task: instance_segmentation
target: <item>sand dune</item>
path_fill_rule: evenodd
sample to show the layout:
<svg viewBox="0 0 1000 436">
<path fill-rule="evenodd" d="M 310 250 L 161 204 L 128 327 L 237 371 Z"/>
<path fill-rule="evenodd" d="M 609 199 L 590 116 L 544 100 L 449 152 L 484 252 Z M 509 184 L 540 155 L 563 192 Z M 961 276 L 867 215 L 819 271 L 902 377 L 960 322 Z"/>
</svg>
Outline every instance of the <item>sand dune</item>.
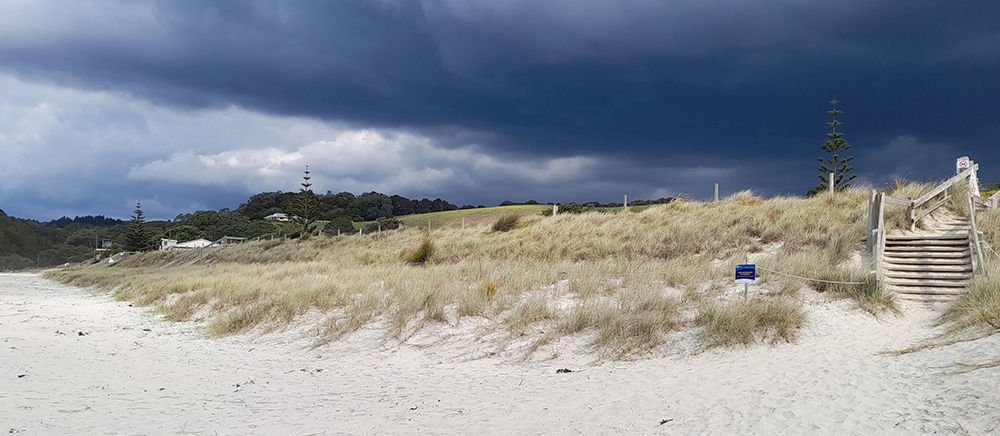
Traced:
<svg viewBox="0 0 1000 436">
<path fill-rule="evenodd" d="M 877 320 L 844 301 L 828 302 L 819 296 L 806 303 L 810 321 L 797 343 L 681 354 L 634 362 L 614 362 L 588 365 L 593 356 L 567 352 L 545 362 L 518 363 L 496 357 L 467 360 L 466 343 L 445 341 L 432 347 L 401 346 L 385 350 L 376 346 L 377 331 L 363 331 L 346 340 L 317 348 L 298 330 L 206 340 L 193 324 L 161 322 L 156 314 L 82 289 L 60 285 L 29 274 L 0 274 L 0 431 L 34 435 L 79 434 L 135 435 L 544 434 L 661 434 L 665 435 L 786 434 L 973 434 L 1000 434 L 1000 367 L 956 374 L 952 365 L 957 362 L 976 363 L 1000 358 L 1000 336 L 894 357 L 876 353 L 915 345 L 938 332 L 932 325 L 936 309 L 915 303 L 902 303 L 906 317 Z M 553 347 L 579 348 L 572 338 Z"/>
</svg>

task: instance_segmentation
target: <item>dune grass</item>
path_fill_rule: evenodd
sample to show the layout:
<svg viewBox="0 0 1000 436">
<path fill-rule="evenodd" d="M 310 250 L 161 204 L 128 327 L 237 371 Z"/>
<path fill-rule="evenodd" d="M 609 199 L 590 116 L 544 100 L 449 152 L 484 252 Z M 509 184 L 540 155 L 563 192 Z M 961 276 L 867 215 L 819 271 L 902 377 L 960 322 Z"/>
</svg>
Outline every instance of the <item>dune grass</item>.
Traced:
<svg viewBox="0 0 1000 436">
<path fill-rule="evenodd" d="M 420 245 L 408 254 L 405 258 L 410 262 L 416 264 L 421 264 L 430 261 L 434 253 L 434 246 L 433 241 L 429 238 L 425 238 Z"/>
<path fill-rule="evenodd" d="M 409 215 L 397 217 L 406 227 L 415 227 L 427 231 L 428 222 L 432 229 L 461 228 L 464 217 L 466 227 L 474 227 L 489 223 L 506 214 L 532 215 L 539 214 L 544 210 L 551 209 L 552 205 L 511 205 L 485 208 L 465 209 Z M 370 222 L 355 223 L 355 227 L 363 226 Z"/>
<path fill-rule="evenodd" d="M 1000 266 L 994 264 L 989 267 L 988 275 L 977 277 L 969 287 L 946 311 L 939 319 L 940 324 L 948 324 L 950 333 L 971 328 L 984 328 L 996 330 L 1000 330 Z"/>
<path fill-rule="evenodd" d="M 761 299 L 755 298 L 747 301 L 737 300 L 722 304 L 716 303 L 707 304 L 700 310 L 695 322 L 705 328 L 702 341 L 705 347 L 748 345 L 760 340 L 775 343 L 782 340 L 790 342 L 794 340 L 797 333 L 807 319 L 803 308 L 795 300 L 787 298 Z"/>
<path fill-rule="evenodd" d="M 521 216 L 514 213 L 509 213 L 500 217 L 494 221 L 491 227 L 493 232 L 505 232 L 513 230 L 517 228 L 520 222 Z"/>
<path fill-rule="evenodd" d="M 876 276 L 870 272 L 848 269 L 836 268 L 822 275 L 823 282 L 817 282 L 816 286 L 817 290 L 827 292 L 837 298 L 848 298 L 854 300 L 860 308 L 875 315 L 885 312 L 893 313 L 897 315 L 902 314 L 896 304 L 896 294 L 888 290 L 878 283 Z"/>
<path fill-rule="evenodd" d="M 865 233 L 867 191 L 858 188 L 831 196 L 761 198 L 746 190 L 714 203 L 679 201 L 628 214 L 591 212 L 543 217 L 539 214 L 521 216 L 517 227 L 505 232 L 490 231 L 499 215 L 483 215 L 477 220 L 467 219 L 465 229 L 449 223 L 429 232 L 412 226 L 368 235 L 317 236 L 305 241 L 261 241 L 205 251 L 205 258 L 193 265 L 158 268 L 176 254 L 152 253 L 126 258 L 115 267 L 51 270 L 44 275 L 66 283 L 110 291 L 116 298 L 159 309 L 170 321 L 205 321 L 214 336 L 279 328 L 314 310 L 324 317 L 317 334 L 320 341 L 334 340 L 374 322 L 384 322 L 386 339 L 404 339 L 416 329 L 435 323 L 456 323 L 463 317 L 483 317 L 512 337 L 531 334 L 533 325 L 556 325 L 555 334 L 594 334 L 594 347 L 601 355 L 617 358 L 641 355 L 664 344 L 667 333 L 694 326 L 681 320 L 682 311 L 709 311 L 700 325 L 722 317 L 722 309 L 753 312 L 754 338 L 765 340 L 790 340 L 798 326 L 795 282 L 772 282 L 782 296 L 746 305 L 712 307 L 731 278 L 733 267 L 752 253 L 768 254 L 761 263 L 772 269 L 815 278 L 848 257 Z M 745 343 L 746 335 L 729 342 L 710 335 L 712 344 Z M 787 319 L 778 323 L 775 313 L 785 313 Z M 554 300 L 569 301 L 563 306 L 552 306 Z"/>
</svg>

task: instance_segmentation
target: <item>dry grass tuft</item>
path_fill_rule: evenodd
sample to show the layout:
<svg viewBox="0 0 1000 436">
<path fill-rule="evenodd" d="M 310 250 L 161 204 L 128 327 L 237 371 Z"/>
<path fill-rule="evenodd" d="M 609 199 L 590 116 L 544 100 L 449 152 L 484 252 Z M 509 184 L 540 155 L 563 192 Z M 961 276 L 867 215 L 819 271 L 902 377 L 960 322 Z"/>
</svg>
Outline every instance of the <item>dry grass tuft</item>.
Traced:
<svg viewBox="0 0 1000 436">
<path fill-rule="evenodd" d="M 989 275 L 977 277 L 965 292 L 955 301 L 951 305 L 941 317 L 939 323 L 949 325 L 949 331 L 954 332 L 975 327 L 979 327 L 1000 330 L 1000 267 L 993 265 L 989 271 Z"/>
<path fill-rule="evenodd" d="M 429 238 L 425 238 L 417 248 L 409 253 L 405 259 L 412 263 L 421 264 L 430 261 L 434 253 L 434 246 L 433 241 Z"/>
<path fill-rule="evenodd" d="M 605 355 L 614 358 L 621 358 L 650 350 L 662 344 L 664 334 L 678 328 L 681 304 L 677 300 L 664 297 L 653 290 L 626 290 L 618 294 L 617 314 L 601 319 L 597 327 L 599 334 L 594 343 Z"/>
<path fill-rule="evenodd" d="M 782 340 L 790 342 L 794 340 L 798 331 L 804 323 L 806 317 L 800 303 L 794 300 L 785 298 L 775 299 L 754 299 L 747 301 L 739 300 L 721 304 L 715 303 L 703 305 L 694 321 L 703 327 L 702 344 L 706 347 L 720 347 L 738 345 L 749 345 L 759 340 L 769 340 L 772 344 Z"/>
<path fill-rule="evenodd" d="M 548 298 L 544 296 L 539 295 L 531 297 L 516 307 L 512 313 L 507 317 L 506 321 L 513 335 L 521 335 L 530 324 L 543 320 L 552 319 L 554 315 L 548 306 Z"/>
<path fill-rule="evenodd" d="M 492 225 L 492 232 L 507 232 L 514 229 L 518 227 L 521 219 L 521 216 L 517 214 L 505 214 L 496 220 Z"/>
<path fill-rule="evenodd" d="M 866 271 L 836 269 L 821 276 L 821 280 L 827 281 L 815 283 L 817 290 L 828 293 L 836 298 L 849 298 L 855 301 L 860 308 L 874 315 L 885 312 L 891 312 L 897 315 L 902 315 L 896 303 L 896 294 L 886 289 L 879 284 L 875 275 Z"/>
</svg>

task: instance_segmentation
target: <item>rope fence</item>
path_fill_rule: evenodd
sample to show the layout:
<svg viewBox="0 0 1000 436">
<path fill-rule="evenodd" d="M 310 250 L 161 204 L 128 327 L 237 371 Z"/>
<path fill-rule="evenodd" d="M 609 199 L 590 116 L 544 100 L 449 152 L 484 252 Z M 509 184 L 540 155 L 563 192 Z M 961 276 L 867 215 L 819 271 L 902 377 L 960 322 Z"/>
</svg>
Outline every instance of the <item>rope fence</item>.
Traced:
<svg viewBox="0 0 1000 436">
<path fill-rule="evenodd" d="M 855 285 L 862 284 L 866 284 L 866 282 L 854 282 L 836 281 L 816 279 L 805 277 L 799 276 L 770 269 L 759 266 L 756 268 L 764 271 L 768 271 L 772 273 L 809 281 L 823 283 L 840 284 Z"/>
<path fill-rule="evenodd" d="M 554 273 L 559 275 L 574 276 L 638 276 L 661 275 L 672 274 L 669 272 L 657 272 L 635 273 L 580 273 L 556 270 L 539 269 L 531 268 L 538 271 Z M 812 282 L 823 283 L 851 285 L 856 285 L 865 284 L 868 282 L 855 282 L 837 281 L 817 279 L 806 277 L 796 275 L 766 268 L 758 265 L 756 268 L 763 271 Z"/>
</svg>

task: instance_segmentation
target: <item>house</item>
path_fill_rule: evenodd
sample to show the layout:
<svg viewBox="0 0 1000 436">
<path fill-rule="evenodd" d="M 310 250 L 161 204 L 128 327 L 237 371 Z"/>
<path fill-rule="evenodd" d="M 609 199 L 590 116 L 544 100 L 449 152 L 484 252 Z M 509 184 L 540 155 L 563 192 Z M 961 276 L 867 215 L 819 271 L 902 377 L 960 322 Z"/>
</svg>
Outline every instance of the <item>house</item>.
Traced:
<svg viewBox="0 0 1000 436">
<path fill-rule="evenodd" d="M 161 241 L 160 251 L 173 250 L 179 250 L 196 249 L 205 247 L 216 246 L 213 242 L 201 238 L 190 241 L 179 243 L 175 240 L 163 238 Z"/>
<path fill-rule="evenodd" d="M 266 221 L 275 222 L 286 222 L 290 220 L 287 214 L 283 213 L 274 213 L 274 214 L 262 218 Z"/>
</svg>

